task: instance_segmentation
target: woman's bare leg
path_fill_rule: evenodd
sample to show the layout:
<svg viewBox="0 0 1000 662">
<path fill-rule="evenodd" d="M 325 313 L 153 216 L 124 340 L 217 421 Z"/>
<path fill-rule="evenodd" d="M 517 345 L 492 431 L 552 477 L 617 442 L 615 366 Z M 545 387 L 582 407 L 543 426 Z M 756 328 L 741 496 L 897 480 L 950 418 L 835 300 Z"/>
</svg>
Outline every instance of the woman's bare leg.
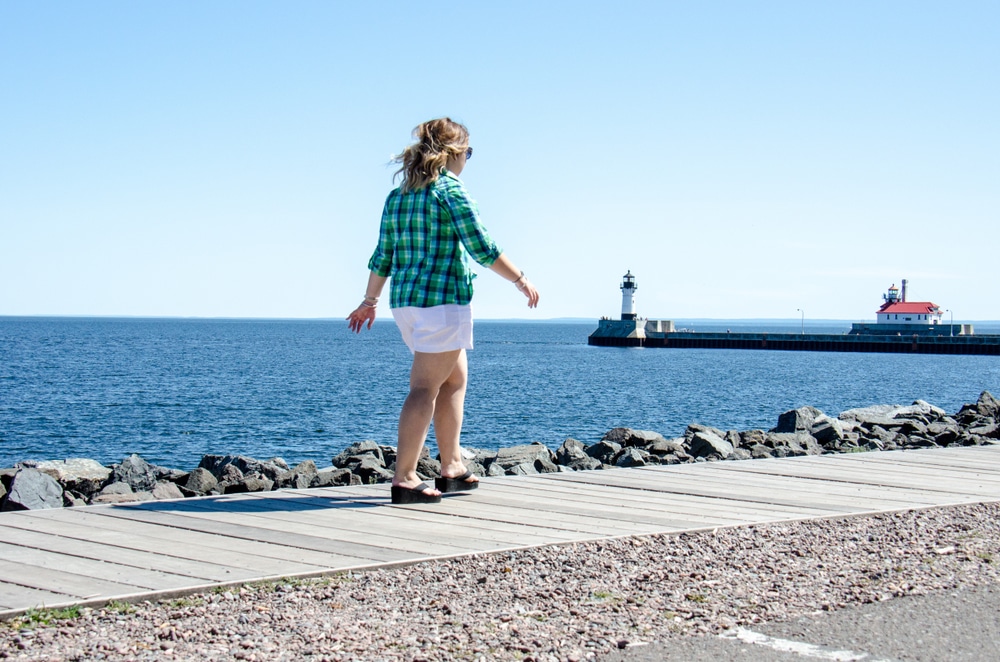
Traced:
<svg viewBox="0 0 1000 662">
<path fill-rule="evenodd" d="M 464 356 L 464 349 L 441 353 L 415 352 L 410 379 L 410 391 L 403 405 L 399 422 L 396 467 L 392 484 L 412 488 L 421 482 L 416 472 L 417 464 L 432 420 L 435 416 L 435 405 L 442 387 L 454 373 L 460 358 Z M 432 488 L 425 494 L 438 494 L 437 490 Z"/>
<path fill-rule="evenodd" d="M 468 367 L 466 351 L 462 350 L 453 370 L 438 392 L 433 419 L 436 439 L 441 459 L 441 475 L 445 477 L 457 477 L 465 473 L 466 467 L 461 457 L 460 440 L 468 375 Z M 468 481 L 473 482 L 475 478 Z"/>
</svg>

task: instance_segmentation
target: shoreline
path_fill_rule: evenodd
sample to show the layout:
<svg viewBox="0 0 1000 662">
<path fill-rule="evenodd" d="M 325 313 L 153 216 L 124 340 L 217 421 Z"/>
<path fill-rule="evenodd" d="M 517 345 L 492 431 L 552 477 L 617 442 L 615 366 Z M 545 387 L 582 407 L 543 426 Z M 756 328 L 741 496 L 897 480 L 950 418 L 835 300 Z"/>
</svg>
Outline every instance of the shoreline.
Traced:
<svg viewBox="0 0 1000 662">
<path fill-rule="evenodd" d="M 782 413 L 771 430 L 725 431 L 705 425 L 689 424 L 683 436 L 669 439 L 656 432 L 617 427 L 607 432 L 599 442 L 588 445 L 569 437 L 555 452 L 539 442 L 494 450 L 464 449 L 467 467 L 479 476 L 517 475 L 709 461 L 727 461 L 835 453 L 1000 444 L 1000 401 L 984 390 L 975 403 L 966 403 L 954 415 L 919 399 L 911 405 L 878 405 L 843 411 L 834 418 L 809 405 Z M 264 460 L 238 455 L 205 455 L 193 472 L 153 465 L 135 454 L 107 467 L 89 458 L 19 462 L 13 467 L 0 469 L 0 511 L 43 509 L 263 491 L 382 483 L 391 481 L 396 449 L 367 440 L 350 445 L 322 469 L 310 460 L 291 467 L 279 458 Z M 425 450 L 417 468 L 422 480 L 431 480 L 440 473 L 440 464 Z"/>
</svg>

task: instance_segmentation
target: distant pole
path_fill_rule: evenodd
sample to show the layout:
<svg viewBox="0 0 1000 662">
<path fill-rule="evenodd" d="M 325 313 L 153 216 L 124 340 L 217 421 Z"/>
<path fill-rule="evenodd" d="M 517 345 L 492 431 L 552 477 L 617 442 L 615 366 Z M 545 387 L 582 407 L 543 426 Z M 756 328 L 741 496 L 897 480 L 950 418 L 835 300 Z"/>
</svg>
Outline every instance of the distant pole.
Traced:
<svg viewBox="0 0 1000 662">
<path fill-rule="evenodd" d="M 953 311 L 949 309 L 950 310 L 946 311 L 950 313 L 950 335 L 952 338 L 954 334 L 953 321 Z"/>
<path fill-rule="evenodd" d="M 801 325 L 800 334 L 804 336 L 804 310 L 800 309 L 795 309 L 801 313 Z"/>
</svg>

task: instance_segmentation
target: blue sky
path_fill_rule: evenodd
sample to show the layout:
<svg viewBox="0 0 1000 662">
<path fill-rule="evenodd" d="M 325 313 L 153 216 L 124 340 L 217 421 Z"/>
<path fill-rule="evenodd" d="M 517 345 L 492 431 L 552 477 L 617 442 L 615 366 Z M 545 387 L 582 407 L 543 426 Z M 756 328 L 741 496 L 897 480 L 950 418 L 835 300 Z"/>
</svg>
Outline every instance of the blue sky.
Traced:
<svg viewBox="0 0 1000 662">
<path fill-rule="evenodd" d="M 786 318 L 872 320 L 886 288 L 908 277 L 910 300 L 932 300 L 961 320 L 1000 319 L 996 259 L 1000 236 L 1000 4 L 994 2 L 515 2 L 492 3 L 332 2 L 64 2 L 0 2 L 0 315 L 105 315 L 320 318 L 345 316 L 362 297 L 384 197 L 393 184 L 389 157 L 408 143 L 415 124 L 445 114 L 468 125 L 475 154 L 463 176 L 493 236 L 543 293 L 539 309 L 530 312 L 515 289 L 488 271 L 477 278 L 476 313 L 479 318 L 594 318 L 620 312 L 620 277 L 629 269 L 638 277 L 638 314 L 656 318 Z"/>
</svg>

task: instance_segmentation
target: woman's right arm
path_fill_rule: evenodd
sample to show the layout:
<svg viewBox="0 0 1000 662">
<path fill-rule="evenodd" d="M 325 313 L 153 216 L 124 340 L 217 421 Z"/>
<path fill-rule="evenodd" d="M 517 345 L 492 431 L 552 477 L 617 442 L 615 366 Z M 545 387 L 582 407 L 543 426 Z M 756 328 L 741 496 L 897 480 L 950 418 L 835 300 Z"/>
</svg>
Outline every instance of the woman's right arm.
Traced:
<svg viewBox="0 0 1000 662">
<path fill-rule="evenodd" d="M 361 329 L 367 324 L 367 328 L 370 329 L 376 317 L 376 308 L 387 278 L 379 275 L 374 272 L 370 272 L 364 300 L 347 318 L 350 329 L 356 333 L 360 333 Z"/>
</svg>

